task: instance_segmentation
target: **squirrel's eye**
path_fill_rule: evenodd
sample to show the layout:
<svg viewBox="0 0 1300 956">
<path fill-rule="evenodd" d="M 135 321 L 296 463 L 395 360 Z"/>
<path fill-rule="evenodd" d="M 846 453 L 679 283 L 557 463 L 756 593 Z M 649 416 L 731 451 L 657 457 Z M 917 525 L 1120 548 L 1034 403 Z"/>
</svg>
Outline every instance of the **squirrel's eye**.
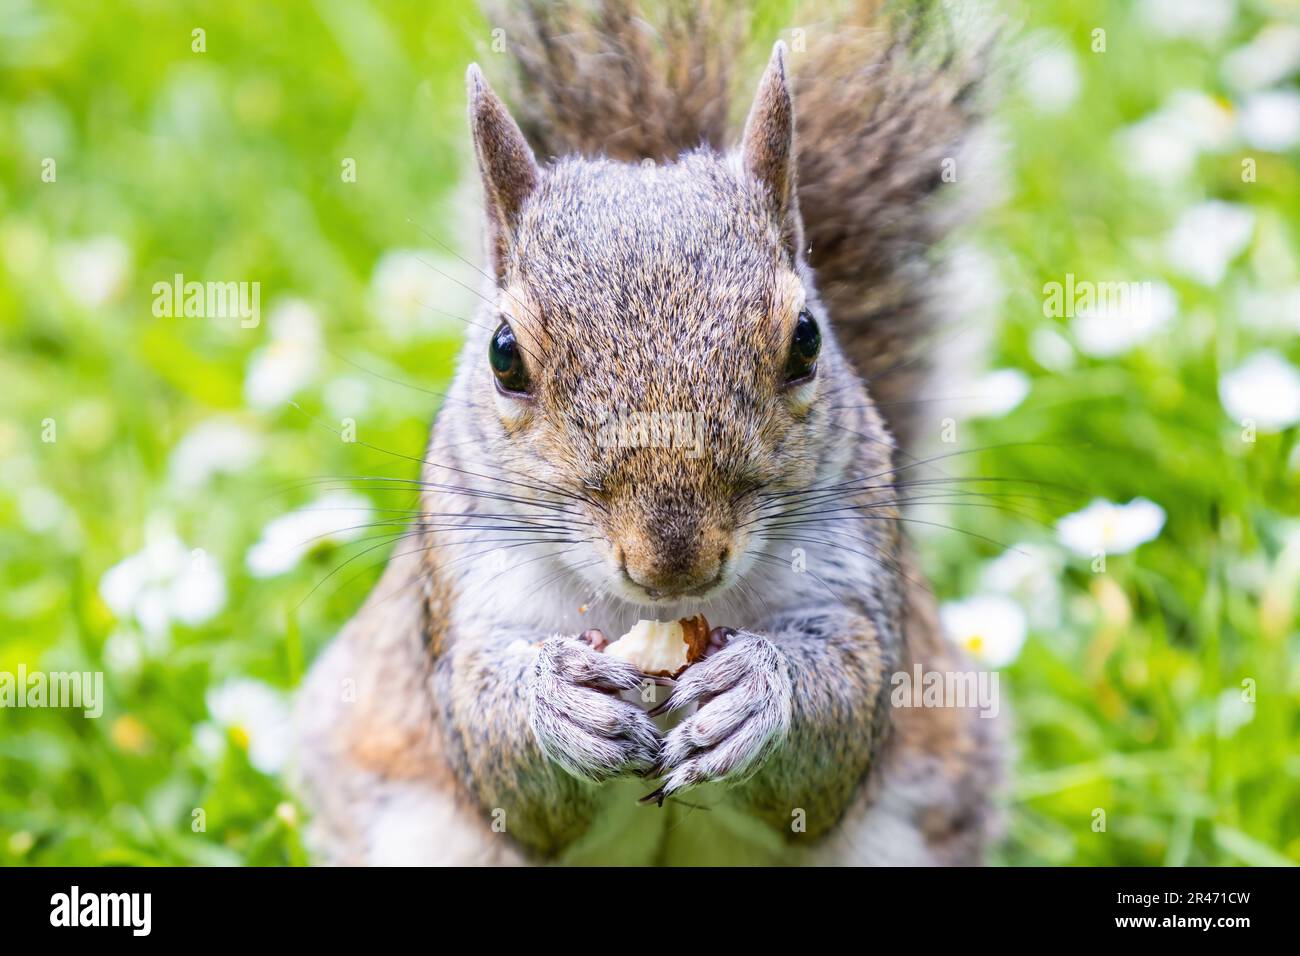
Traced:
<svg viewBox="0 0 1300 956">
<path fill-rule="evenodd" d="M 795 327 L 785 373 L 786 382 L 791 383 L 810 378 L 815 371 L 821 342 L 820 330 L 815 319 L 809 311 L 805 309 L 799 314 Z"/>
<path fill-rule="evenodd" d="M 522 351 L 508 322 L 502 322 L 492 337 L 489 348 L 489 361 L 498 383 L 503 390 L 514 393 L 527 393 L 529 383 L 522 357 Z"/>
</svg>

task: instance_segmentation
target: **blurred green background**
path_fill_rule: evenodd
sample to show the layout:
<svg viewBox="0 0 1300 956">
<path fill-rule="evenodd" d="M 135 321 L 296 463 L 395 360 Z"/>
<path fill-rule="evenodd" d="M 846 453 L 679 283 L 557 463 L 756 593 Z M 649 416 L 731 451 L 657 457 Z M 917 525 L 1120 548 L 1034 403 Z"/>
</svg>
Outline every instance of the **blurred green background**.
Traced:
<svg viewBox="0 0 1300 956">
<path fill-rule="evenodd" d="M 384 539 L 348 530 L 368 509 L 406 506 L 351 476 L 413 476 L 438 396 L 450 373 L 478 275 L 450 251 L 477 256 L 476 192 L 463 123 L 463 68 L 474 58 L 492 73 L 491 26 L 467 6 L 429 2 L 0 2 L 0 671 L 103 671 L 107 703 L 99 720 L 72 710 L 0 709 L 0 864 L 279 864 L 304 862 L 302 815 L 287 787 L 290 694 L 313 657 L 363 599 L 385 556 Z M 1282 864 L 1300 862 L 1300 14 L 1294 2 L 1100 2 L 1033 4 L 1015 14 L 998 80 L 1007 93 L 981 152 L 969 169 L 990 209 L 953 242 L 949 301 L 966 330 L 951 341 L 967 379 L 946 378 L 933 404 L 937 452 L 947 472 L 1044 481 L 1039 496 L 1006 509 L 927 505 L 917 518 L 922 555 L 955 636 L 995 667 L 1016 720 L 1005 864 Z M 260 322 L 154 314 L 154 282 L 260 282 Z M 1075 280 L 1147 282 L 1143 308 L 1044 316 L 1044 284 Z M 752 25 L 760 48 L 793 28 L 818 29 L 807 5 L 767 3 Z M 1108 550 L 1105 572 L 1096 572 L 1090 541 Z M 937 438 L 951 404 L 955 444 Z"/>
</svg>

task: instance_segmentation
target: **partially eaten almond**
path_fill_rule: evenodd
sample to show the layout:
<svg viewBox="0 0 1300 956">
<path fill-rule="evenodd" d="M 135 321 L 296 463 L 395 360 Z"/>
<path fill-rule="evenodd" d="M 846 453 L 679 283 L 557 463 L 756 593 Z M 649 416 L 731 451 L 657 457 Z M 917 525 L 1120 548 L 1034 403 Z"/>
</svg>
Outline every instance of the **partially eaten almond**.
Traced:
<svg viewBox="0 0 1300 956">
<path fill-rule="evenodd" d="M 710 628 L 703 614 L 674 621 L 640 620 L 624 635 L 606 647 L 604 652 L 631 663 L 648 676 L 677 677 L 689 666 L 704 658 L 708 647 Z"/>
</svg>

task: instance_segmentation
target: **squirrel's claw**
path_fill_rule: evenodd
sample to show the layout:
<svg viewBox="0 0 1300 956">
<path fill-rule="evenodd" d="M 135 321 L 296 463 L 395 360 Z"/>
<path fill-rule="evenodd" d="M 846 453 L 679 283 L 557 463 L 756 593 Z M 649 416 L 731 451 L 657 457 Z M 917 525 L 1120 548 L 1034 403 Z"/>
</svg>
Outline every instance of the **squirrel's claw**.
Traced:
<svg viewBox="0 0 1300 956">
<path fill-rule="evenodd" d="M 530 679 L 529 720 L 538 743 L 548 758 L 575 776 L 597 782 L 622 774 L 642 774 L 657 763 L 661 742 L 659 731 L 641 708 L 618 697 L 616 692 L 641 686 L 641 675 L 629 664 L 594 651 L 585 641 L 559 636 L 542 642 Z"/>
<path fill-rule="evenodd" d="M 688 670 L 671 697 L 655 711 L 672 711 L 697 702 L 700 708 L 668 734 L 651 774 L 668 776 L 654 796 L 659 799 L 704 782 L 724 779 L 741 780 L 755 772 L 784 738 L 790 723 L 792 687 L 784 658 L 773 643 L 758 635 L 744 634 L 729 642 L 724 650 Z"/>
<path fill-rule="evenodd" d="M 666 796 L 665 787 L 662 786 L 651 793 L 639 799 L 637 804 L 644 805 L 648 805 L 653 803 L 662 808 Z"/>
</svg>

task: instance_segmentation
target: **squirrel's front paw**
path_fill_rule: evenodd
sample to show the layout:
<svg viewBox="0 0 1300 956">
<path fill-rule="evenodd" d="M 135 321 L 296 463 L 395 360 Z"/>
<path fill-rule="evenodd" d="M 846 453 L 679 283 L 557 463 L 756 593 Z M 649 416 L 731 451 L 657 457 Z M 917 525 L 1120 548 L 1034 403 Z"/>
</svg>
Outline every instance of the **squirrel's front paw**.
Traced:
<svg viewBox="0 0 1300 956">
<path fill-rule="evenodd" d="M 529 686 L 530 724 L 545 755 L 575 777 L 598 782 L 623 773 L 641 774 L 655 764 L 661 744 L 659 732 L 644 710 L 615 696 L 620 691 L 638 688 L 646 678 L 634 666 L 592 649 L 604 637 L 597 632 L 590 632 L 582 638 L 552 637 L 541 643 Z"/>
<path fill-rule="evenodd" d="M 786 659 L 772 642 L 761 636 L 742 632 L 731 636 L 721 650 L 687 670 L 664 705 L 655 710 L 674 711 L 698 702 L 699 710 L 668 734 L 653 776 L 667 776 L 662 786 L 644 800 L 658 802 L 677 791 L 708 781 L 740 782 L 756 771 L 787 735 L 791 717 L 792 686 Z"/>
</svg>

